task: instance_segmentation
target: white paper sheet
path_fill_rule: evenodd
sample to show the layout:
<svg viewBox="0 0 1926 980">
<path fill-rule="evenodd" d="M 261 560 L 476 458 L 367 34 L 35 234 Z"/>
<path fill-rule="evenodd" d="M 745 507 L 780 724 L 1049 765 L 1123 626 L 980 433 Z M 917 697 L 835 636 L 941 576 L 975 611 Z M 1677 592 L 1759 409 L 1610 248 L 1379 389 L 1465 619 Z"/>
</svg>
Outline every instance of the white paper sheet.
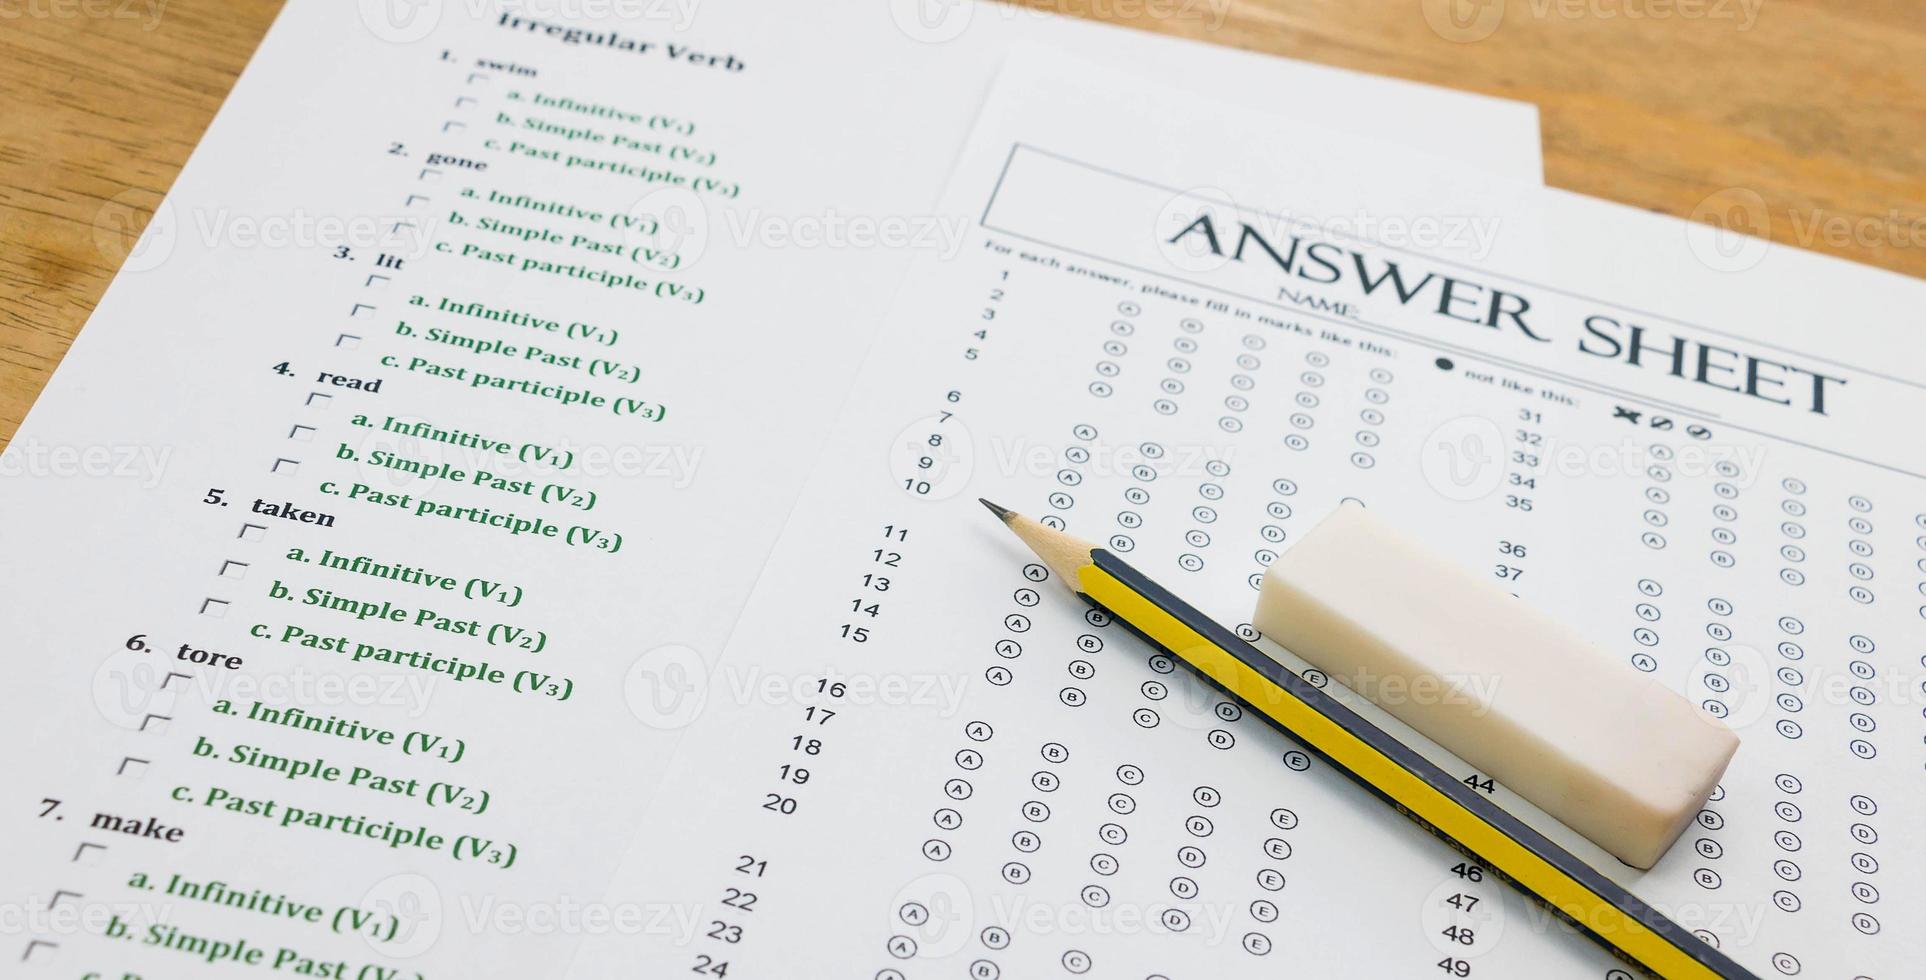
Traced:
<svg viewBox="0 0 1926 980">
<path fill-rule="evenodd" d="M 1208 88 L 1295 91 L 1309 112 L 1536 179 L 1535 117 L 1519 106 L 1036 17 L 981 17 L 969 38 L 929 44 L 888 9 L 760 3 L 594 5 L 348 4 L 292 0 L 4 458 L 0 528 L 12 668 L 0 705 L 10 791 L 0 859 L 8 961 L 59 976 L 534 976 L 560 969 L 570 945 L 599 927 L 576 916 L 609 877 L 678 731 L 652 697 L 662 671 L 697 674 L 721 648 L 908 257 L 953 244 L 932 202 L 1008 40 L 1035 35 Z"/>
<path fill-rule="evenodd" d="M 966 149 L 944 206 L 980 222 L 961 256 L 916 267 L 716 672 L 678 688 L 690 730 L 610 904 L 653 911 L 650 927 L 585 946 L 579 975 L 605 975 L 619 964 L 644 975 L 1161 978 L 1307 976 L 1626 977 L 1622 964 L 1064 591 L 982 507 L 981 495 L 1097 541 L 1230 625 L 1249 617 L 1262 567 L 1343 498 L 1357 498 L 1725 718 L 1744 740 L 1712 803 L 1653 872 L 1629 870 L 1495 785 L 1493 796 L 1759 975 L 1906 977 L 1920 958 L 1920 743 L 1922 582 L 1926 582 L 1926 448 L 1908 426 L 1925 411 L 1916 281 L 1596 202 L 1491 182 L 1288 122 L 1137 90 L 1108 75 L 1012 62 Z M 1335 685 L 1333 690 L 1471 781 L 1483 778 Z"/>
</svg>

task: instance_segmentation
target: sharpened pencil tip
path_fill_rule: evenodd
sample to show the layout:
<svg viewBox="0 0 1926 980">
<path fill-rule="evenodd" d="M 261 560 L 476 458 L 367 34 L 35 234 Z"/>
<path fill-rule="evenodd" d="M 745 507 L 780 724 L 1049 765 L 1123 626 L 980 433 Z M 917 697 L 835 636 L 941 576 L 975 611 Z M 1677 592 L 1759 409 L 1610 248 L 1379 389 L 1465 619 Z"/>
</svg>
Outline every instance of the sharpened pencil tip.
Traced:
<svg viewBox="0 0 1926 980">
<path fill-rule="evenodd" d="M 1012 516 L 1013 512 L 984 498 L 979 498 L 979 502 L 982 504 L 1001 520 L 1007 523 Z"/>
</svg>

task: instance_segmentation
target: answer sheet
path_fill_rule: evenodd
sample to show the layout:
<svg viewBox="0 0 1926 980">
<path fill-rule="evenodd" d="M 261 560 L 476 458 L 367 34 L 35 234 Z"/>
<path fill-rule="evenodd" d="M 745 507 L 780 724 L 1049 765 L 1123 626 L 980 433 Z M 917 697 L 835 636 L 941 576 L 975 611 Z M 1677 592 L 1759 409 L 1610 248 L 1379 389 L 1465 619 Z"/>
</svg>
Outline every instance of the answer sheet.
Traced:
<svg viewBox="0 0 1926 980">
<path fill-rule="evenodd" d="M 1725 719 L 1744 741 L 1716 794 L 1671 853 L 1644 875 L 1617 863 L 1349 692 L 1330 688 L 1761 976 L 1909 977 L 1921 959 L 1921 585 L 1926 582 L 1926 451 L 1911 424 L 1926 412 L 1921 336 L 1903 319 L 1926 298 L 1918 282 L 1613 206 L 1496 182 L 1289 121 L 1160 94 L 1092 68 L 1012 59 L 963 155 L 942 209 L 977 219 L 960 256 L 917 262 L 717 670 L 658 690 L 688 734 L 609 901 L 657 912 L 649 926 L 586 944 L 576 975 L 932 978 L 1629 977 L 1624 965 L 1069 593 L 976 500 L 983 496 L 1102 545 L 1247 636 L 1262 569 L 1342 499 L 1359 500 Z M 1468 677 L 1382 697 L 1452 697 L 1503 678 Z"/>
<path fill-rule="evenodd" d="M 0 464 L 0 537 L 13 672 L 0 698 L 0 739 L 10 752 L 0 879 L 9 976 L 533 977 L 559 972 L 581 936 L 607 926 L 593 911 L 678 733 L 650 699 L 659 669 L 701 674 L 721 649 L 910 255 L 955 248 L 967 228 L 930 210 L 1006 46 L 1032 36 L 1205 88 L 1301 93 L 1306 113 L 1537 179 L 1535 115 L 1526 107 L 986 6 L 932 36 L 901 8 L 717 2 L 696 5 L 362 4 L 292 0 Z"/>
</svg>

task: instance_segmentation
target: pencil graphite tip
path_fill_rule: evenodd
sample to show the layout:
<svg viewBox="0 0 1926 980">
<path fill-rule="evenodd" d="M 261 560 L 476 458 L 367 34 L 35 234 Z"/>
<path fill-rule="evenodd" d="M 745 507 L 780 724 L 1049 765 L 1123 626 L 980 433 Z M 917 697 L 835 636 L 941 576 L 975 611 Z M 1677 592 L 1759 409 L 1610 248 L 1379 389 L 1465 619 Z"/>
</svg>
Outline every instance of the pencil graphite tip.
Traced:
<svg viewBox="0 0 1926 980">
<path fill-rule="evenodd" d="M 1000 520 L 1008 523 L 1014 512 L 984 498 L 979 498 L 979 502 L 981 503 L 988 509 Z"/>
</svg>

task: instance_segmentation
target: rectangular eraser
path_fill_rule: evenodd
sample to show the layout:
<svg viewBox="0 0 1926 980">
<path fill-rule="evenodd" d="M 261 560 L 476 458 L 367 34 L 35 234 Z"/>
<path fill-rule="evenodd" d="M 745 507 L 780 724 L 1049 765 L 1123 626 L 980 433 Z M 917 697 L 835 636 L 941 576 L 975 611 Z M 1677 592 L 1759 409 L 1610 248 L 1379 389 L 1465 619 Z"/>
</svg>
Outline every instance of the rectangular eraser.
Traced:
<svg viewBox="0 0 1926 980">
<path fill-rule="evenodd" d="M 1595 648 L 1559 622 L 1484 580 L 1415 544 L 1356 504 L 1345 504 L 1317 525 L 1266 570 L 1253 624 L 1258 630 L 1630 865 L 1648 869 L 1667 851 L 1712 792 L 1739 743 L 1736 733 L 1664 685 Z"/>
</svg>

